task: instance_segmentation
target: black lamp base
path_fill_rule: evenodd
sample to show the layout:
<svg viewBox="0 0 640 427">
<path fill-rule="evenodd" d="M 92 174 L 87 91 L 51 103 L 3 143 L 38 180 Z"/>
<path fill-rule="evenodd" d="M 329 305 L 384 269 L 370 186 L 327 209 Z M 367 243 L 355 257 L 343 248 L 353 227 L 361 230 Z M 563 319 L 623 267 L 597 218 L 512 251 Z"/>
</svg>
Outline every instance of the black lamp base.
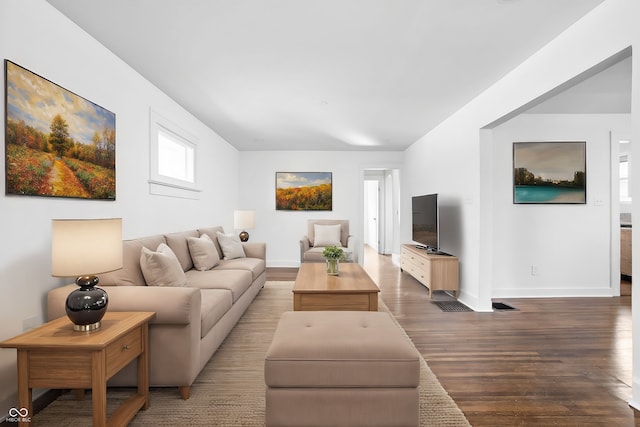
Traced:
<svg viewBox="0 0 640 427">
<path fill-rule="evenodd" d="M 74 325 L 73 330 L 82 332 L 91 331 L 100 328 L 101 324 L 101 320 L 106 312 L 108 303 L 108 295 L 103 289 L 95 287 L 99 282 L 98 276 L 81 276 L 77 278 L 76 284 L 81 287 L 70 293 L 66 300 L 65 308 L 67 315 Z"/>
<path fill-rule="evenodd" d="M 241 242 L 245 242 L 249 240 L 249 233 L 243 230 L 239 235 L 240 240 Z"/>
</svg>

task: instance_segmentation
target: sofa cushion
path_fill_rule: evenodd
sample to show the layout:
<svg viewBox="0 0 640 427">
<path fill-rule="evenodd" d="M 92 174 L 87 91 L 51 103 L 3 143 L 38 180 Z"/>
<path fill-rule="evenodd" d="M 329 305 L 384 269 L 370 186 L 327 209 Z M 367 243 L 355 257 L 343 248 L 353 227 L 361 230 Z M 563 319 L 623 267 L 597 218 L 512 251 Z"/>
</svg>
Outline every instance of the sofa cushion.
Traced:
<svg viewBox="0 0 640 427">
<path fill-rule="evenodd" d="M 202 234 L 199 238 L 193 237 L 188 237 L 187 241 L 193 264 L 195 269 L 202 271 L 209 270 L 218 264 L 220 260 L 217 250 L 211 238 L 206 234 Z"/>
<path fill-rule="evenodd" d="M 232 306 L 232 292 L 225 289 L 201 289 L 201 338 L 207 335 L 213 327 L 226 313 Z"/>
<path fill-rule="evenodd" d="M 217 239 L 217 232 L 225 233 L 224 232 L 223 228 L 219 226 L 214 227 L 200 228 L 198 230 L 198 234 L 205 234 L 209 236 L 213 241 L 219 254 L 219 258 L 222 259 L 223 255 L 222 250 Z"/>
<path fill-rule="evenodd" d="M 166 243 L 163 235 L 156 235 L 142 238 L 123 241 L 123 268 L 109 273 L 104 273 L 99 275 L 100 285 L 105 286 L 146 286 L 146 282 L 140 266 L 140 258 L 142 247 L 156 248 L 162 243 Z"/>
<path fill-rule="evenodd" d="M 233 299 L 234 304 L 252 284 L 252 276 L 250 271 L 244 270 L 220 270 L 217 267 L 211 270 L 203 271 L 191 270 L 186 272 L 187 286 L 203 289 L 226 289 L 232 292 Z"/>
<path fill-rule="evenodd" d="M 166 234 L 165 237 L 167 245 L 172 249 L 180 263 L 183 271 L 188 271 L 194 267 L 187 241 L 187 237 L 199 237 L 197 230 L 190 230 L 188 231 Z"/>
<path fill-rule="evenodd" d="M 303 257 L 303 262 L 325 262 L 325 259 L 322 253 L 325 247 L 314 247 L 304 252 Z M 353 262 L 353 253 L 346 248 L 347 247 L 342 247 L 344 253 L 345 259 L 340 262 Z"/>
<path fill-rule="evenodd" d="M 314 232 L 315 238 L 314 243 L 314 247 L 333 246 L 341 246 L 341 240 L 340 242 L 341 232 L 341 224 L 329 225 L 314 224 Z"/>
<path fill-rule="evenodd" d="M 222 249 L 223 254 L 225 260 L 240 258 L 244 258 L 246 256 L 244 250 L 240 241 L 237 236 L 231 234 L 227 234 L 219 232 L 217 234 L 217 239 Z"/>
<path fill-rule="evenodd" d="M 265 260 L 257 258 L 238 258 L 236 259 L 226 260 L 222 260 L 216 267 L 217 270 L 246 270 L 251 272 L 252 278 L 254 280 L 258 278 L 265 270 Z"/>
<path fill-rule="evenodd" d="M 184 286 L 186 283 L 186 277 L 176 256 L 168 245 L 161 243 L 155 252 L 145 247 L 142 248 L 140 259 L 140 265 L 147 285 L 152 286 Z"/>
</svg>

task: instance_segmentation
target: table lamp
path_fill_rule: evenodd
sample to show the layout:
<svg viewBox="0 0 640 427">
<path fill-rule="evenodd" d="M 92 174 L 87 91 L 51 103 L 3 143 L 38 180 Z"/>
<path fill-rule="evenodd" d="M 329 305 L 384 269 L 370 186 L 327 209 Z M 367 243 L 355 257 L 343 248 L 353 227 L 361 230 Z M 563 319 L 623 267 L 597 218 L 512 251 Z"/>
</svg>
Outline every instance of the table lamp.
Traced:
<svg viewBox="0 0 640 427">
<path fill-rule="evenodd" d="M 122 227 L 122 218 L 113 219 L 74 219 L 52 220 L 52 277 L 77 277 L 76 282 L 79 288 L 70 293 L 66 300 L 65 306 L 67 315 L 74 325 L 74 331 L 91 331 L 100 327 L 100 322 L 106 311 L 108 303 L 108 295 L 104 290 L 96 287 L 100 281 L 96 274 L 112 271 L 122 268 L 123 264 Z"/>
<path fill-rule="evenodd" d="M 235 210 L 234 213 L 234 228 L 242 230 L 239 237 L 242 242 L 245 242 L 249 240 L 249 233 L 244 229 L 251 229 L 255 227 L 255 211 L 251 210 Z"/>
</svg>

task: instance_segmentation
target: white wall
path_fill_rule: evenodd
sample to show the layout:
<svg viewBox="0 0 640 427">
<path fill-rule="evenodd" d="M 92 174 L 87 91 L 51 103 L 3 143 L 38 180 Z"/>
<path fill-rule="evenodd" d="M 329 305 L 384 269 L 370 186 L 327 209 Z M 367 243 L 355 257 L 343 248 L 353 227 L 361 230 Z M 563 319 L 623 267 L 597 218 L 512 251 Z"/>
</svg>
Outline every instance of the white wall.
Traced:
<svg viewBox="0 0 640 427">
<path fill-rule="evenodd" d="M 619 218 L 612 217 L 610 132 L 630 132 L 630 115 L 569 115 L 523 114 L 493 129 L 493 179 L 492 190 L 493 196 L 493 297 L 578 296 L 613 296 L 616 289 L 610 281 L 610 261 L 611 223 L 619 224 Z M 513 205 L 513 143 L 527 141 L 586 141 L 587 177 L 587 205 Z M 536 274 L 532 275 L 531 266 L 536 266 Z"/>
<path fill-rule="evenodd" d="M 260 152 L 240 152 L 241 171 L 239 182 L 239 209 L 256 209 L 256 228 L 250 232 L 250 240 L 267 241 L 267 265 L 271 267 L 297 267 L 299 263 L 299 241 L 306 232 L 308 219 L 325 218 L 350 220 L 350 232 L 359 239 L 359 261 L 362 261 L 363 211 L 363 192 L 364 170 L 368 168 L 395 168 L 401 164 L 403 154 L 399 152 L 359 152 L 264 151 Z M 275 172 L 332 172 L 333 184 L 333 211 L 275 211 Z"/>
<path fill-rule="evenodd" d="M 3 243 L 0 247 L 0 298 L 3 306 L 0 312 L 0 341 L 23 332 L 23 320 L 33 318 L 39 323 L 44 322 L 46 291 L 67 281 L 52 278 L 50 268 L 50 228 L 52 218 L 80 218 L 123 217 L 124 238 L 138 237 L 154 233 L 176 231 L 208 225 L 232 227 L 233 209 L 236 203 L 238 151 L 197 120 L 43 0 L 3 0 L 0 4 L 0 55 L 116 113 L 117 201 L 97 201 L 0 195 L 0 233 Z M 201 157 L 215 160 L 199 165 L 198 177 L 202 191 L 200 201 L 149 195 L 148 177 L 149 111 L 152 107 L 197 137 Z M 16 353 L 13 349 L 0 349 L 0 420 L 16 402 Z M 0 169 L 4 171 L 4 156 L 0 156 Z M 0 113 L 4 119 L 4 101 L 0 105 Z M 4 146 L 4 130 L 0 137 L 0 145 Z M 3 171 L 0 187 L 5 188 Z M 1 96 L 4 100 L 4 83 Z"/>
<path fill-rule="evenodd" d="M 448 234 L 445 250 L 460 257 L 460 299 L 480 311 L 491 309 L 494 258 L 493 201 L 493 158 L 490 144 L 485 148 L 482 143 L 492 133 L 482 128 L 516 112 L 523 107 L 571 79 L 626 49 L 640 38 L 640 30 L 631 17 L 637 15 L 638 3 L 632 0 L 607 0 L 491 87 L 470 102 L 409 148 L 405 154 L 403 194 L 410 195 L 438 192 L 446 197 L 452 213 L 458 222 L 458 227 L 452 226 Z M 403 241 L 410 238 L 409 198 L 403 197 Z M 638 84 L 639 69 L 634 67 L 634 84 Z M 636 109 L 632 116 L 638 121 L 639 113 Z"/>
</svg>

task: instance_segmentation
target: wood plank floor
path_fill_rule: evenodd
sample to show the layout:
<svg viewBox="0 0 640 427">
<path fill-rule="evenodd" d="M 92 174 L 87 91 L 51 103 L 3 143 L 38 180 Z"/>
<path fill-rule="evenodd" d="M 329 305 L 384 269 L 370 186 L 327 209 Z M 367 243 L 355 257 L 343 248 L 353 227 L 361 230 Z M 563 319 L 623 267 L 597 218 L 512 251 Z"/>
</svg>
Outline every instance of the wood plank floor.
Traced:
<svg viewBox="0 0 640 427">
<path fill-rule="evenodd" d="M 428 290 L 394 264 L 389 256 L 381 256 L 368 249 L 365 255 L 365 270 L 380 287 L 382 299 L 405 329 L 444 387 L 463 411 L 473 426 L 640 426 L 640 415 L 626 404 L 631 395 L 631 300 L 629 296 L 604 298 L 500 299 L 517 310 L 488 313 L 462 312 L 443 312 L 429 299 Z M 295 280 L 296 269 L 268 269 L 267 280 Z M 433 300 L 454 299 L 442 292 L 436 292 Z"/>
</svg>

